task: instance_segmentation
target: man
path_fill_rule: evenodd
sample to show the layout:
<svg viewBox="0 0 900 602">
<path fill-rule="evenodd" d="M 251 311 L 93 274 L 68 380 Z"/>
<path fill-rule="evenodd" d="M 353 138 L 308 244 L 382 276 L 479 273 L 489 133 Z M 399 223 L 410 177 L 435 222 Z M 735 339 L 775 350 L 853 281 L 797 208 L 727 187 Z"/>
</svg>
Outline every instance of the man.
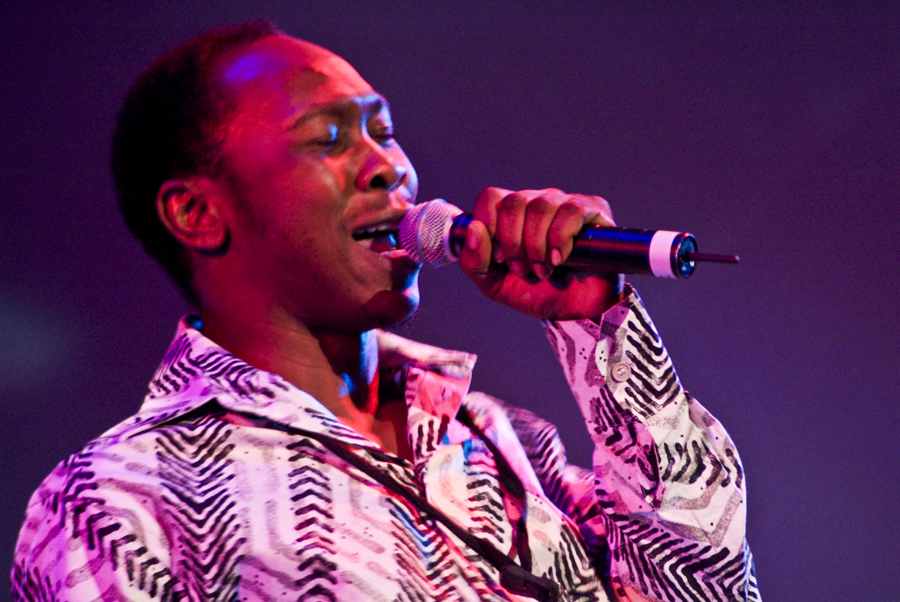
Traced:
<svg viewBox="0 0 900 602">
<path fill-rule="evenodd" d="M 735 449 L 720 425 L 684 392 L 637 296 L 616 276 L 554 275 L 584 224 L 613 224 L 604 200 L 552 190 L 514 192 L 490 187 L 478 197 L 459 264 L 488 298 L 543 320 L 596 445 L 593 473 L 568 466 L 554 428 L 529 414 L 468 390 L 473 356 L 420 345 L 377 330 L 406 320 L 418 307 L 417 269 L 390 234 L 416 199 L 417 174 L 395 139 L 387 103 L 342 58 L 257 22 L 206 33 L 159 58 L 132 89 L 120 117 L 112 155 L 120 204 L 129 227 L 197 304 L 198 315 L 183 319 L 140 411 L 58 466 L 32 498 L 16 552 L 13 593 L 20 600 L 521 600 L 525 599 L 646 600 L 757 599 L 751 559 L 744 537 L 743 475 Z"/>
</svg>

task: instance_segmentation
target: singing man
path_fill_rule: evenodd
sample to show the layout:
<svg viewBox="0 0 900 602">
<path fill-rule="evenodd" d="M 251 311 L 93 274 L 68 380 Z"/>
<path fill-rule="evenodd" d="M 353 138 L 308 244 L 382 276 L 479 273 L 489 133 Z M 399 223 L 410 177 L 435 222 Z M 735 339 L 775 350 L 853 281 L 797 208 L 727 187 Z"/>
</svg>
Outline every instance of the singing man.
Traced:
<svg viewBox="0 0 900 602">
<path fill-rule="evenodd" d="M 734 445 L 721 425 L 683 390 L 658 334 L 635 292 L 619 276 L 561 273 L 576 234 L 586 225 L 613 225 L 610 208 L 602 198 L 555 191 L 486 189 L 478 196 L 459 264 L 486 298 L 541 320 L 595 445 L 592 471 L 568 465 L 555 427 L 509 403 L 469 390 L 474 356 L 415 343 L 383 330 L 406 321 L 419 305 L 418 266 L 397 244 L 392 232 L 417 199 L 417 174 L 395 137 L 388 103 L 344 60 L 323 48 L 285 35 L 269 24 L 255 22 L 209 31 L 161 56 L 142 74 L 124 102 L 114 137 L 112 161 L 119 203 L 128 227 L 197 308 L 180 323 L 139 411 L 58 465 L 30 500 L 14 557 L 14 598 L 31 601 L 208 601 L 759 600 L 746 536 L 744 474 Z"/>
</svg>

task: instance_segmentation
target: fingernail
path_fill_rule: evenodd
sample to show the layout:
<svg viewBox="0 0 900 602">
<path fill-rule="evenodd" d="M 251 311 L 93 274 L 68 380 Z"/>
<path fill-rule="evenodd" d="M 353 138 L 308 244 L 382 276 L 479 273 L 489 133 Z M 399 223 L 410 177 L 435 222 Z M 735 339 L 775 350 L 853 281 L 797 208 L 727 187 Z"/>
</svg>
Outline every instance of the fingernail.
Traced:
<svg viewBox="0 0 900 602">
<path fill-rule="evenodd" d="M 466 247 L 471 251 L 475 251 L 479 248 L 480 244 L 480 238 L 478 234 L 474 228 L 468 228 L 466 236 Z"/>
<path fill-rule="evenodd" d="M 525 262 L 518 260 L 511 260 L 508 264 L 510 269 L 518 276 L 523 278 L 527 275 L 530 270 L 529 266 Z"/>
<path fill-rule="evenodd" d="M 505 257 L 500 247 L 498 245 L 494 250 L 494 261 L 497 263 L 502 263 L 505 261 Z"/>
<path fill-rule="evenodd" d="M 558 266 L 561 264 L 562 260 L 561 252 L 557 249 L 553 248 L 555 249 L 551 249 L 550 258 L 552 266 Z"/>
<path fill-rule="evenodd" d="M 550 271 L 544 264 L 540 263 L 532 263 L 532 269 L 537 277 L 542 280 L 546 279 L 550 275 Z"/>
</svg>

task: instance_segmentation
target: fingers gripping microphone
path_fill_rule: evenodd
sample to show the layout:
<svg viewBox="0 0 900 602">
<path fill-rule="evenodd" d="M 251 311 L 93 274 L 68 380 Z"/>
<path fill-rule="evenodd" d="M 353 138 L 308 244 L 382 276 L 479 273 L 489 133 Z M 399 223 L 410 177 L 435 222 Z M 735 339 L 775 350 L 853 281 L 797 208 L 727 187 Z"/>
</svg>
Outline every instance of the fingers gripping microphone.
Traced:
<svg viewBox="0 0 900 602">
<path fill-rule="evenodd" d="M 660 230 L 647 230 L 594 226 L 587 226 L 576 236 L 573 249 L 563 266 L 578 271 L 601 273 L 647 274 L 669 278 L 688 278 L 693 272 L 698 261 L 738 263 L 738 256 L 698 253 L 696 238 L 688 233 Z M 413 207 L 404 217 L 399 228 L 399 242 L 413 260 L 433 268 L 440 267 L 456 261 L 465 243 L 466 230 L 473 217 L 440 198 Z"/>
</svg>

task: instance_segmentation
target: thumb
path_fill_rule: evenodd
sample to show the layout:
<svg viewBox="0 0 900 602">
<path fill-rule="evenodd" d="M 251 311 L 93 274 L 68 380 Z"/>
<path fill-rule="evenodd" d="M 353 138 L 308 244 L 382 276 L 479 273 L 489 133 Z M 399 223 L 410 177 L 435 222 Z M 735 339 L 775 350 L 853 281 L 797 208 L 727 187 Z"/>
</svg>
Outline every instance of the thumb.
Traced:
<svg viewBox="0 0 900 602">
<path fill-rule="evenodd" d="M 459 255 L 459 264 L 463 271 L 482 289 L 486 288 L 493 279 L 491 262 L 492 244 L 487 228 L 481 221 L 473 219 L 468 226 L 465 244 Z"/>
</svg>

